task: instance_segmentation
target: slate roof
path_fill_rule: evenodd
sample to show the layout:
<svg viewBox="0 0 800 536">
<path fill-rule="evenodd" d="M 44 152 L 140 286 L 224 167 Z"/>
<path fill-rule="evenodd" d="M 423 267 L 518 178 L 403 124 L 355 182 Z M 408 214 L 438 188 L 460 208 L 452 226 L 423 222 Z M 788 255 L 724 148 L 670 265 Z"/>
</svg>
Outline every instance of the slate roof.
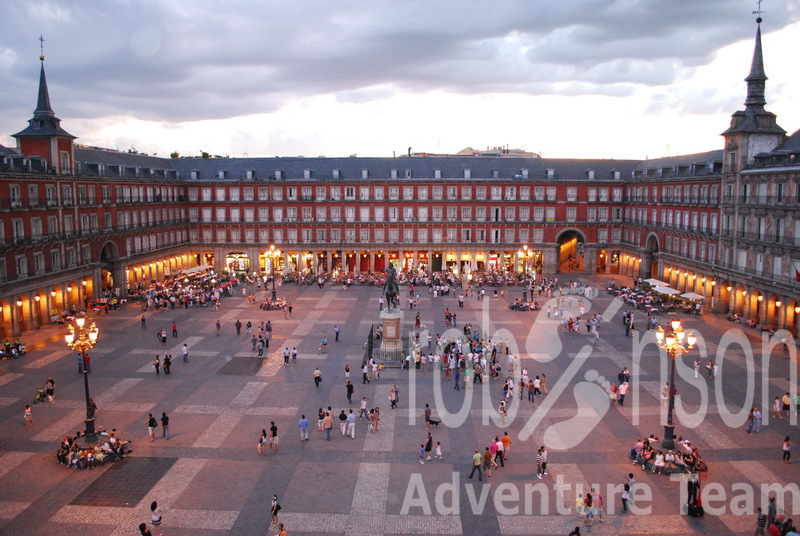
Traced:
<svg viewBox="0 0 800 536">
<path fill-rule="evenodd" d="M 368 170 L 368 179 L 389 179 L 392 175 L 392 170 L 396 170 L 398 178 L 407 178 L 407 172 L 411 179 L 433 179 L 438 169 L 442 180 L 455 179 L 463 180 L 467 169 L 473 179 L 495 178 L 512 180 L 521 179 L 526 169 L 529 178 L 548 179 L 548 169 L 554 170 L 554 179 L 579 180 L 588 178 L 587 170 L 594 170 L 596 180 L 607 180 L 613 178 L 613 171 L 619 171 L 622 178 L 628 177 L 641 161 L 635 160 L 572 159 L 553 159 L 502 157 L 461 157 L 457 156 L 431 157 L 402 157 L 393 158 L 350 157 L 336 158 L 315 157 L 235 158 L 210 159 L 194 158 L 173 159 L 172 164 L 184 179 L 194 171 L 199 171 L 199 180 L 219 180 L 219 173 L 223 170 L 227 179 L 245 179 L 248 171 L 252 171 L 256 179 L 275 179 L 279 170 L 282 179 L 291 180 L 303 179 L 308 169 L 312 180 L 334 180 L 334 170 L 339 170 L 338 180 L 362 180 L 362 170 Z"/>
</svg>

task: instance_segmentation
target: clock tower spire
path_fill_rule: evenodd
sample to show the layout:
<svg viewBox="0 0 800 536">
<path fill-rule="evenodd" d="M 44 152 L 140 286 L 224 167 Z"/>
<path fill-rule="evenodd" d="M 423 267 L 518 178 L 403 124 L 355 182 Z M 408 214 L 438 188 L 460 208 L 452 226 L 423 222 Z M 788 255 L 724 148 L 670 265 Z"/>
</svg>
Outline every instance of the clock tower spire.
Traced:
<svg viewBox="0 0 800 536">
<path fill-rule="evenodd" d="M 725 171 L 734 173 L 746 168 L 752 164 L 756 155 L 774 150 L 785 137 L 786 131 L 777 125 L 775 114 L 765 110 L 765 89 L 767 78 L 764 68 L 760 25 L 763 19 L 758 16 L 754 50 L 750 71 L 745 80 L 747 84 L 747 93 L 744 110 L 739 110 L 732 115 L 730 127 L 722 134 L 725 138 Z"/>
<path fill-rule="evenodd" d="M 43 47 L 44 39 L 40 36 L 42 52 L 39 58 L 41 62 L 37 106 L 33 113 L 33 118 L 28 121 L 28 127 L 12 136 L 17 139 L 18 151 L 22 154 L 30 156 L 42 156 L 57 174 L 69 174 L 73 173 L 74 152 L 73 141 L 76 137 L 65 131 L 60 124 L 61 120 L 57 118 L 51 107 L 48 88 L 45 73 Z"/>
</svg>

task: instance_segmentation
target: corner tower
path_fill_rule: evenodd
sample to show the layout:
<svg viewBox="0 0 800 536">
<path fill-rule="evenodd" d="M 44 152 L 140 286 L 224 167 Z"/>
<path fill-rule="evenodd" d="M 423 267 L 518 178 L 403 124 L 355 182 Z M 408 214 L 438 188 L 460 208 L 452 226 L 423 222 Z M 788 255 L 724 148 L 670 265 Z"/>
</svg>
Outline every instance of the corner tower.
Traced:
<svg viewBox="0 0 800 536">
<path fill-rule="evenodd" d="M 61 120 L 57 118 L 51 107 L 44 66 L 44 55 L 40 55 L 41 64 L 37 106 L 27 128 L 13 135 L 17 142 L 17 150 L 22 154 L 30 156 L 40 156 L 46 159 L 50 167 L 58 174 L 69 174 L 73 173 L 74 153 L 73 140 L 77 138 L 65 131 L 60 125 Z"/>
<path fill-rule="evenodd" d="M 745 79 L 747 86 L 747 96 L 745 102 L 745 109 L 735 112 L 732 116 L 730 127 L 721 135 L 725 137 L 725 172 L 735 173 L 751 165 L 756 155 L 774 150 L 785 137 L 786 131 L 776 124 L 776 115 L 765 110 L 765 88 L 767 77 L 764 70 L 760 26 L 762 19 L 756 18 L 757 29 L 753 56 L 749 75 Z"/>
</svg>

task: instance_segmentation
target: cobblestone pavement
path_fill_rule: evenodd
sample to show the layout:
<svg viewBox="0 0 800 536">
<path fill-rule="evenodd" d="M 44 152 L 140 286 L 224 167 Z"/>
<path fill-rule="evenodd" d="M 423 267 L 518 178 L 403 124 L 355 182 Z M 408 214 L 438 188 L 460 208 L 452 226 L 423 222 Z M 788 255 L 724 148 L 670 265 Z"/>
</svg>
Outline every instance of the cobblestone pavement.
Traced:
<svg viewBox="0 0 800 536">
<path fill-rule="evenodd" d="M 550 392 L 533 403 L 513 397 L 507 423 L 500 425 L 497 411 L 502 385 L 498 379 L 457 391 L 438 371 L 384 369 L 379 380 L 363 385 L 360 370 L 369 326 L 378 322 L 378 288 L 284 287 L 279 291 L 294 303 L 294 318 L 248 305 L 239 292 L 224 299 L 220 312 L 205 308 L 148 312 L 147 330 L 141 330 L 138 303 L 96 318 L 101 338 L 93 353 L 90 391 L 98 406 L 97 423 L 133 441 L 133 454 L 122 462 L 81 472 L 56 464 L 55 453 L 59 439 L 84 427 L 84 380 L 76 371 L 76 356 L 63 346 L 64 326 L 47 327 L 24 337 L 30 347 L 39 346 L 22 359 L 0 363 L 0 534 L 132 535 L 140 522 L 149 521 L 149 504 L 157 500 L 163 513 L 164 535 L 271 534 L 269 510 L 271 496 L 277 493 L 289 535 L 362 535 L 565 535 L 582 522 L 574 512 L 575 496 L 595 486 L 605 497 L 605 518 L 583 528 L 585 534 L 752 534 L 755 517 L 751 512 L 765 497 L 764 485 L 772 485 L 788 514 L 799 514 L 800 495 L 784 487 L 800 480 L 796 466 L 781 463 L 781 439 L 797 433 L 797 420 L 769 420 L 769 401 L 788 390 L 797 365 L 762 351 L 759 334 L 749 329 L 738 337 L 756 348 L 753 355 L 735 343 L 725 350 L 717 382 L 693 377 L 692 362 L 698 355 L 703 363 L 716 354 L 722 335 L 734 326 L 717 315 L 680 316 L 686 327 L 702 334 L 707 349 L 687 354 L 678 369 L 677 433 L 691 439 L 711 467 L 701 484 L 707 516 L 697 519 L 681 514 L 685 477 L 653 475 L 630 463 L 627 453 L 637 438 L 662 433 L 665 410 L 659 398 L 668 370 L 656 347 L 639 342 L 647 331 L 625 338 L 618 303 L 603 291 L 587 303 L 589 313 L 606 313 L 601 340 L 595 345 L 585 331 L 567 337 L 544 312 L 511 312 L 506 305 L 521 291 L 507 288 L 505 299 L 467 300 L 463 309 L 452 296 L 435 298 L 422 291 L 423 306 L 404 314 L 405 330 L 411 329 L 417 311 L 433 336 L 446 335 L 444 308 L 458 313 L 458 331 L 466 322 L 504 341 L 532 375 L 546 373 Z M 365 420 L 357 420 L 355 439 L 342 436 L 336 423 L 330 441 L 315 428 L 318 408 L 357 410 L 361 396 L 383 411 L 379 431 L 369 434 Z M 513 442 L 506 464 L 481 482 L 467 479 L 473 451 L 507 430 Z M 234 321 L 272 321 L 275 329 L 267 359 L 259 363 L 244 332 L 236 336 Z M 443 445 L 444 458 L 419 464 L 419 448 L 426 438 L 421 413 L 427 402 L 444 421 L 430 432 Z M 624 365 L 634 373 L 633 388 L 624 407 L 610 407 L 606 388 Z M 56 378 L 56 405 L 33 405 L 33 428 L 23 428 L 23 410 L 48 377 Z M 171 416 L 171 437 L 148 441 L 145 417 L 165 412 Z M 763 432 L 747 436 L 743 430 L 744 413 L 752 404 L 765 408 Z M 619 494 L 628 472 L 634 472 L 638 488 L 631 513 L 621 513 Z M 257 454 L 257 436 L 275 420 L 280 436 L 279 449 Z M 535 450 L 544 443 L 550 452 L 547 476 L 535 479 Z M 154 355 L 174 356 L 173 375 L 156 375 L 151 364 Z M 154 334 L 177 321 L 179 336 L 160 348 Z M 350 364 L 355 393 L 353 405 L 346 402 L 344 364 Z M 310 441 L 301 443 L 297 423 L 302 413 L 311 421 Z M 401 389 L 399 409 L 389 410 L 388 393 L 394 383 Z M 285 367 L 282 357 L 284 347 L 298 347 L 298 361 Z M 322 372 L 322 385 L 315 389 L 312 374 L 317 366 Z M 330 340 L 326 354 L 317 351 L 323 335 Z M 182 344 L 190 346 L 190 362 L 182 363 Z M 565 314 L 578 317 L 577 296 Z M 223 322 L 222 336 L 215 336 L 215 320 Z M 606 279 L 582 278 L 604 288 Z M 334 342 L 334 325 L 341 326 L 340 342 Z M 637 323 L 643 325 L 644 313 L 637 311 Z"/>
</svg>

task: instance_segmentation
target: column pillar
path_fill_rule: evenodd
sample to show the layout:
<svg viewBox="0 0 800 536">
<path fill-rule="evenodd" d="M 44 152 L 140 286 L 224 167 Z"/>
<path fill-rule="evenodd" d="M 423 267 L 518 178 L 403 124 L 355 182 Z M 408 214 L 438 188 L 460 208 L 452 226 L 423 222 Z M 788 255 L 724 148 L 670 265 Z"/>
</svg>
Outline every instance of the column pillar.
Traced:
<svg viewBox="0 0 800 536">
<path fill-rule="evenodd" d="M 39 308 L 38 306 L 40 302 L 35 301 L 35 296 L 31 296 L 29 293 L 28 297 L 29 311 L 29 316 L 30 320 L 29 324 L 31 329 L 40 329 L 39 316 Z"/>
<path fill-rule="evenodd" d="M 11 330 L 12 336 L 17 337 L 21 335 L 21 331 L 20 314 L 19 307 L 16 303 L 18 299 L 16 296 L 11 298 L 9 306 L 10 310 Z"/>
<path fill-rule="evenodd" d="M 597 270 L 598 250 L 597 246 L 588 246 L 584 245 L 584 274 L 590 275 L 595 274 Z"/>
</svg>

